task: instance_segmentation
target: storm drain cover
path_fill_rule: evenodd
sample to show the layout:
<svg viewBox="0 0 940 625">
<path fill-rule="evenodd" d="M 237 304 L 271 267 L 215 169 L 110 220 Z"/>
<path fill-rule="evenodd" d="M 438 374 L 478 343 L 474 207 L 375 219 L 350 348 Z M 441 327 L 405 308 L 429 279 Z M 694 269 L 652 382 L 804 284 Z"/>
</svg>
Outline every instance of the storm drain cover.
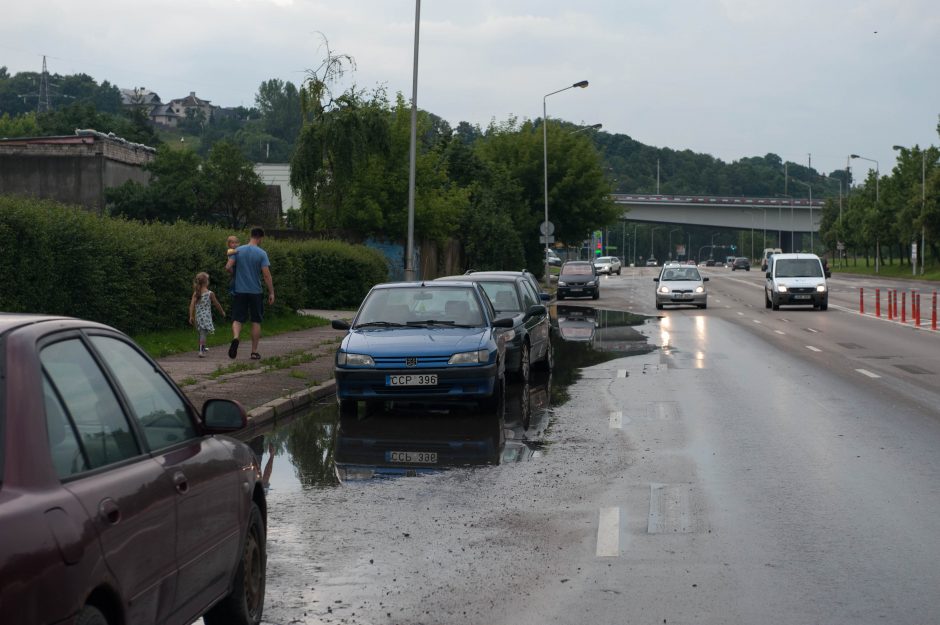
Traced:
<svg viewBox="0 0 940 625">
<path fill-rule="evenodd" d="M 921 367 L 914 365 L 907 365 L 897 364 L 893 366 L 912 374 L 931 374 L 934 373 Z"/>
</svg>

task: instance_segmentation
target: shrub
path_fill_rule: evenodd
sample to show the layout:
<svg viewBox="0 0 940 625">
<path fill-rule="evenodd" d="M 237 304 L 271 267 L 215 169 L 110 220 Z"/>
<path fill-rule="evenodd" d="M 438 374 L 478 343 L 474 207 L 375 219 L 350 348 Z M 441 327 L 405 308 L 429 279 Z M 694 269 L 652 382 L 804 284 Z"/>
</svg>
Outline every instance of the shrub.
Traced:
<svg viewBox="0 0 940 625">
<path fill-rule="evenodd" d="M 179 222 L 174 224 L 148 223 L 99 216 L 82 209 L 49 201 L 0 196 L 0 239 L 5 247 L 0 259 L 0 310 L 68 315 L 99 321 L 132 334 L 186 326 L 193 278 L 199 270 L 210 273 L 210 285 L 226 309 L 230 311 L 229 276 L 225 271 L 225 238 L 231 233 L 220 228 Z M 277 301 L 267 314 L 303 308 L 355 308 L 372 285 L 387 279 L 387 267 L 383 255 L 366 247 L 335 241 L 283 241 L 266 238 L 262 245 L 270 257 Z M 248 232 L 240 232 L 239 237 L 247 243 Z"/>
</svg>

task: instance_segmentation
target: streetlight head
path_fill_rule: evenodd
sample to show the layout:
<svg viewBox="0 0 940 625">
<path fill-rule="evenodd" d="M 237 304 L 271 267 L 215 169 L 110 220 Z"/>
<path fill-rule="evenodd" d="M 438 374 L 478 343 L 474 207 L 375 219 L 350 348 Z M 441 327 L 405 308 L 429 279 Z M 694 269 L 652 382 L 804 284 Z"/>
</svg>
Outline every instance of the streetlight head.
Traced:
<svg viewBox="0 0 940 625">
<path fill-rule="evenodd" d="M 589 84 L 588 80 L 584 80 L 573 84 L 572 87 L 586 88 Z"/>
<path fill-rule="evenodd" d="M 860 158 L 860 156 L 856 154 L 852 154 L 851 153 L 850 158 L 855 159 Z"/>
<path fill-rule="evenodd" d="M 906 149 L 905 146 L 897 145 L 893 145 L 892 148 L 894 150 L 901 150 Z"/>
</svg>

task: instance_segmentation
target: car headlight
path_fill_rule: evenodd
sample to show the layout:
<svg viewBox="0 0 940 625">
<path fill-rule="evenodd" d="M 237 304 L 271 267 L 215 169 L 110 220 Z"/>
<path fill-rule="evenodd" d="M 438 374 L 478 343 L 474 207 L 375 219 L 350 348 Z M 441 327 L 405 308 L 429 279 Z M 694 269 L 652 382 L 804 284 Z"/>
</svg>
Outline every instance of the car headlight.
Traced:
<svg viewBox="0 0 940 625">
<path fill-rule="evenodd" d="M 781 293 L 784 293 L 788 291 L 787 287 L 784 285 L 778 285 L 777 287 L 777 291 Z"/>
<path fill-rule="evenodd" d="M 705 292 L 705 290 L 704 286 L 697 286 L 695 290 L 696 293 L 701 293 Z"/>
<path fill-rule="evenodd" d="M 668 294 L 670 291 L 669 287 L 665 286 L 662 286 L 658 288 L 658 292 L 664 294 Z"/>
<path fill-rule="evenodd" d="M 342 352 L 338 352 L 336 359 L 337 365 L 342 366 L 374 366 L 374 361 L 372 357 L 368 355 Z"/>
<path fill-rule="evenodd" d="M 591 280 L 586 283 L 588 287 L 589 286 L 593 286 L 596 284 L 596 280 Z"/>
<path fill-rule="evenodd" d="M 816 286 L 816 291 L 822 293 L 822 292 L 826 292 L 827 288 L 825 284 L 820 284 Z"/>
<path fill-rule="evenodd" d="M 475 350 L 477 351 L 459 353 L 455 354 L 449 359 L 448 364 L 452 365 L 461 364 L 474 364 L 487 363 L 489 360 L 489 350 L 485 349 Z"/>
<path fill-rule="evenodd" d="M 557 286 L 565 286 L 567 285 L 565 281 L 558 280 L 560 281 L 557 282 Z"/>
</svg>

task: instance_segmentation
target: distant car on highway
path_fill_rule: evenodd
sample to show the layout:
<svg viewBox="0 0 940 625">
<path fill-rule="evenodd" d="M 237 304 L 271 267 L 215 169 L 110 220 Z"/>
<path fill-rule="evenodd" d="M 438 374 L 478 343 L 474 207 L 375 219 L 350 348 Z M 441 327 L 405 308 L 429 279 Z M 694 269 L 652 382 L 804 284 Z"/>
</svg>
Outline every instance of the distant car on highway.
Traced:
<svg viewBox="0 0 940 625">
<path fill-rule="evenodd" d="M 698 269 L 694 267 L 664 267 L 659 276 L 653 279 L 657 284 L 655 291 L 656 308 L 662 311 L 664 304 L 688 304 L 695 305 L 702 309 L 707 308 L 707 293 L 704 284 L 710 278 L 701 276 Z"/>
<path fill-rule="evenodd" d="M 710 258 L 705 261 L 705 266 L 708 267 L 714 267 L 716 263 L 715 259 L 711 258 Z"/>
<path fill-rule="evenodd" d="M 658 263 L 656 259 L 651 257 L 651 258 L 647 259 L 646 263 L 645 264 L 646 267 L 654 267 L 658 266 Z"/>
<path fill-rule="evenodd" d="M 745 257 L 737 257 L 732 261 L 731 266 L 732 271 L 740 269 L 750 271 L 750 260 Z"/>
<path fill-rule="evenodd" d="M 561 258 L 557 254 L 551 250 L 547 250 L 545 256 L 546 260 L 550 266 L 561 266 L 562 262 Z"/>
<path fill-rule="evenodd" d="M 594 266 L 598 274 L 604 273 L 610 275 L 615 274 L 620 275 L 621 273 L 622 264 L 619 258 L 614 256 L 604 256 L 596 258 L 593 262 Z"/>
<path fill-rule="evenodd" d="M 822 263 L 819 257 L 814 254 L 795 253 L 773 254 L 766 276 L 765 289 L 765 307 L 778 311 L 781 305 L 810 305 L 821 310 L 828 310 L 828 288 Z"/>
<path fill-rule="evenodd" d="M 597 273 L 592 262 L 588 261 L 568 261 L 562 265 L 557 284 L 557 300 L 563 300 L 567 297 L 582 297 L 589 296 L 597 300 L 599 296 L 599 282 Z"/>
</svg>

